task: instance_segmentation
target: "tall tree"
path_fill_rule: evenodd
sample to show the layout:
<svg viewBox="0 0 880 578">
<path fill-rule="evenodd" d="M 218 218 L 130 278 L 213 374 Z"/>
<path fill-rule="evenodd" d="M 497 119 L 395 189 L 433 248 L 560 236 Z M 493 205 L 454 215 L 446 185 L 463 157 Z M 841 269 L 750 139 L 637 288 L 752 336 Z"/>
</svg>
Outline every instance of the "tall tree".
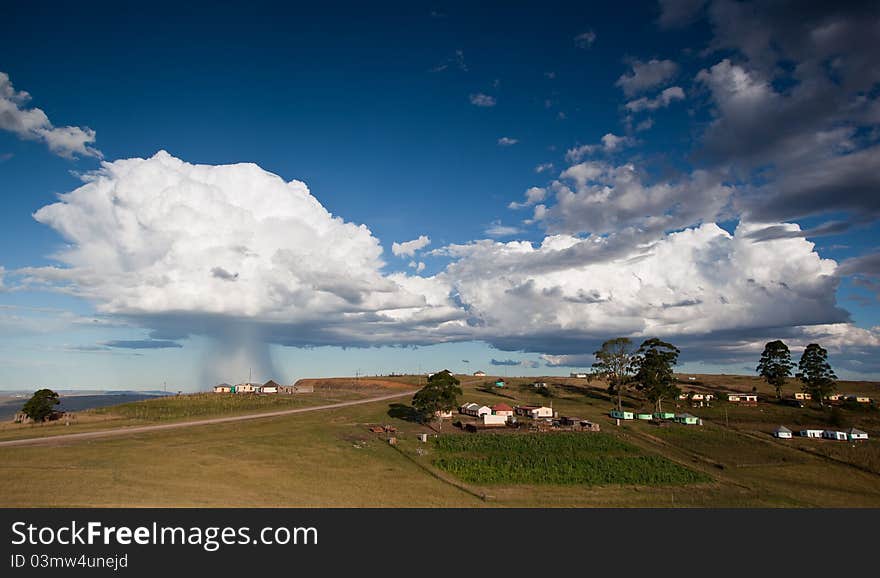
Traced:
<svg viewBox="0 0 880 578">
<path fill-rule="evenodd" d="M 462 393 L 459 380 L 452 375 L 447 369 L 430 376 L 426 385 L 413 396 L 412 404 L 424 422 L 436 417 L 439 423 L 438 429 L 442 429 L 442 418 L 438 413 L 450 411 L 458 405 L 458 398 Z"/>
<path fill-rule="evenodd" d="M 796 377 L 802 381 L 802 390 L 810 394 L 813 400 L 818 400 L 820 405 L 824 407 L 824 401 L 836 388 L 837 377 L 827 360 L 827 351 L 818 344 L 812 343 L 805 348 L 798 364 L 798 372 Z"/>
<path fill-rule="evenodd" d="M 656 338 L 652 338 L 643 342 L 634 355 L 632 367 L 634 371 L 634 381 L 638 384 L 637 388 L 645 393 L 646 397 L 655 404 L 656 411 L 662 411 L 662 400 L 673 398 L 681 393 L 676 384 L 673 368 L 677 361 L 680 350 L 671 344 Z"/>
<path fill-rule="evenodd" d="M 777 340 L 766 343 L 758 365 L 755 370 L 771 385 L 775 387 L 777 399 L 782 397 L 782 388 L 785 384 L 786 378 L 791 376 L 791 372 L 794 366 L 789 349 L 782 340 Z"/>
<path fill-rule="evenodd" d="M 54 411 L 54 406 L 60 403 L 58 394 L 50 389 L 40 389 L 34 393 L 32 397 L 24 404 L 22 410 L 28 417 L 34 421 L 44 421 L 51 416 Z"/>
<path fill-rule="evenodd" d="M 617 395 L 617 409 L 622 410 L 622 391 L 629 383 L 631 379 L 630 372 L 634 356 L 631 339 L 624 337 L 618 337 L 604 342 L 599 350 L 593 353 L 597 360 L 592 366 L 596 374 L 605 378 L 609 384 L 609 390 Z"/>
</svg>

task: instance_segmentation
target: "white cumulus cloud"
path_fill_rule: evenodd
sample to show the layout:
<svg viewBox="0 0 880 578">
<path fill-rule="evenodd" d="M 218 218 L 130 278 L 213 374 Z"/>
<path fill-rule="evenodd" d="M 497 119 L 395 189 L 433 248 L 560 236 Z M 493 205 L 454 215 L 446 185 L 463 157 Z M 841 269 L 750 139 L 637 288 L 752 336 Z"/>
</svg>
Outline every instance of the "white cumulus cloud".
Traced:
<svg viewBox="0 0 880 578">
<path fill-rule="evenodd" d="M 392 243 L 392 252 L 395 256 L 402 257 L 413 257 L 416 252 L 429 245 L 431 241 L 429 237 L 421 234 L 417 239 L 400 243 L 396 242 Z"/>
<path fill-rule="evenodd" d="M 87 175 L 84 185 L 37 211 L 34 218 L 58 231 L 68 243 L 55 256 L 64 266 L 20 270 L 28 280 L 67 285 L 69 291 L 95 301 L 98 311 L 142 319 L 145 325 L 166 331 L 213 333 L 225 320 L 247 320 L 264 339 L 286 342 L 364 343 L 373 337 L 358 326 L 383 321 L 397 327 L 396 341 L 409 331 L 404 324 L 419 319 L 437 322 L 424 294 L 407 290 L 407 276 L 383 276 L 382 247 L 366 226 L 349 223 L 327 211 L 300 181 L 287 182 L 253 164 L 211 166 L 189 164 L 163 151 L 148 159 L 136 158 L 103 163 L 101 169 Z M 439 317 L 458 315 L 450 307 Z M 428 242 L 420 237 L 414 246 Z"/>
<path fill-rule="evenodd" d="M 88 127 L 67 126 L 57 127 L 53 125 L 44 111 L 39 108 L 27 108 L 26 104 L 32 97 L 25 91 L 16 91 L 8 75 L 0 71 L 0 129 L 9 131 L 24 139 L 43 141 L 53 153 L 66 158 L 81 156 L 102 157 L 101 152 L 89 145 L 95 143 L 96 132 Z"/>
</svg>

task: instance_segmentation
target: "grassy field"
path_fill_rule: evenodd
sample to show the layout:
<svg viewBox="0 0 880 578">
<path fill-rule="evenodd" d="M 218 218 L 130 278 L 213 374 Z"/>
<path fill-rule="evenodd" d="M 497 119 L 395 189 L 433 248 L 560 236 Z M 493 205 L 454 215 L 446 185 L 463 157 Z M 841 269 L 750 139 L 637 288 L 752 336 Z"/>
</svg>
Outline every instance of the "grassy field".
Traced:
<svg viewBox="0 0 880 578">
<path fill-rule="evenodd" d="M 396 384 L 392 387 L 369 380 L 322 380 L 309 384 L 315 386 L 314 392 L 290 395 L 227 394 L 199 393 L 163 397 L 76 412 L 72 419 L 63 419 L 52 422 L 29 424 L 0 423 L 0 441 L 94 431 L 111 428 L 174 422 L 205 418 L 239 415 L 309 407 L 359 399 L 394 392 L 395 388 L 407 389 Z"/>
<path fill-rule="evenodd" d="M 705 426 L 655 425 L 645 422 L 624 422 L 618 428 L 606 413 L 613 406 L 602 382 L 547 377 L 550 389 L 542 393 L 529 386 L 533 379 L 508 378 L 508 388 L 484 388 L 491 378 L 467 378 L 463 380 L 463 401 L 547 404 L 560 413 L 590 419 L 601 425 L 602 433 L 575 434 L 576 441 L 556 441 L 555 436 L 528 443 L 557 445 L 568 463 L 586 462 L 594 471 L 607 465 L 590 459 L 618 458 L 611 468 L 616 478 L 595 477 L 539 479 L 532 473 L 518 477 L 508 472 L 495 480 L 438 467 L 438 459 L 464 458 L 471 471 L 478 456 L 527 456 L 536 452 L 504 445 L 525 443 L 466 433 L 446 423 L 436 442 L 422 444 L 415 434 L 435 431 L 411 420 L 407 399 L 235 423 L 44 446 L 0 448 L 0 506 L 164 506 L 277 507 L 315 506 L 442 507 L 592 507 L 880 507 L 880 475 L 872 472 L 880 455 L 873 413 L 842 410 L 844 418 L 868 431 L 873 439 L 856 445 L 820 440 L 774 440 L 768 433 L 780 422 L 792 425 L 798 418 L 810 422 L 828 417 L 818 409 L 761 404 L 756 408 L 669 408 L 673 411 L 689 411 L 703 418 Z M 626 471 L 667 469 L 694 472 L 695 480 L 627 477 Z M 391 424 L 397 428 L 397 446 L 368 430 L 371 424 Z M 138 420 L 130 414 L 114 423 L 170 419 L 160 415 Z M 636 397 L 626 397 L 629 407 L 644 403 Z M 626 458 L 643 458 L 639 469 Z M 130 409 L 109 413 L 122 417 Z"/>
<path fill-rule="evenodd" d="M 607 434 L 595 433 L 513 434 L 487 434 L 472 436 L 449 436 L 436 439 L 434 444 L 440 456 L 433 461 L 435 466 L 469 483 L 484 484 L 530 484 L 597 485 L 622 484 L 645 485 L 683 484 L 712 481 L 709 476 L 682 466 L 658 455 L 646 455 L 636 447 Z"/>
</svg>

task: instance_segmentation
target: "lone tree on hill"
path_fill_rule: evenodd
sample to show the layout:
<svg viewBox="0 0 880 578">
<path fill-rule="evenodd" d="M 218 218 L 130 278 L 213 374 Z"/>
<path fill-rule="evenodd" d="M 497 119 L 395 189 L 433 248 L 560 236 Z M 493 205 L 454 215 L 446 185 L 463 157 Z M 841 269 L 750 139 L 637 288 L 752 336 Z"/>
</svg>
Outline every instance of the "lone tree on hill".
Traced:
<svg viewBox="0 0 880 578">
<path fill-rule="evenodd" d="M 632 376 L 630 372 L 633 361 L 633 352 L 631 340 L 625 337 L 618 337 L 604 342 L 599 350 L 594 353 L 597 360 L 592 366 L 596 375 L 603 377 L 608 380 L 610 393 L 617 395 L 617 409 L 622 410 L 622 390 L 629 385 Z"/>
<path fill-rule="evenodd" d="M 60 403 L 58 393 L 46 388 L 36 391 L 30 399 L 23 406 L 22 410 L 31 420 L 42 422 L 49 418 L 54 412 L 54 406 Z"/>
<path fill-rule="evenodd" d="M 791 372 L 794 366 L 789 349 L 782 340 L 777 340 L 766 343 L 765 347 L 756 370 L 767 383 L 775 387 L 777 399 L 782 397 L 782 388 L 785 384 L 786 378 L 791 376 Z"/>
<path fill-rule="evenodd" d="M 438 429 L 442 429 L 442 418 L 439 412 L 450 411 L 458 405 L 458 398 L 462 393 L 459 380 L 452 375 L 448 370 L 444 370 L 429 377 L 426 385 L 413 396 L 412 405 L 419 414 L 422 420 L 426 421 L 436 416 L 439 423 Z"/>
<path fill-rule="evenodd" d="M 643 391 L 648 399 L 655 404 L 656 411 L 662 411 L 662 400 L 672 398 L 680 394 L 681 390 L 677 387 L 673 369 L 676 364 L 680 350 L 671 344 L 656 338 L 652 338 L 643 342 L 635 354 L 633 359 L 634 381 L 638 382 L 637 389 Z"/>
<path fill-rule="evenodd" d="M 820 405 L 824 408 L 824 401 L 836 388 L 837 377 L 827 360 L 827 351 L 817 344 L 813 343 L 807 346 L 802 355 L 798 365 L 799 370 L 796 377 L 802 381 L 802 390 L 810 394 L 813 400 L 818 400 Z"/>
</svg>

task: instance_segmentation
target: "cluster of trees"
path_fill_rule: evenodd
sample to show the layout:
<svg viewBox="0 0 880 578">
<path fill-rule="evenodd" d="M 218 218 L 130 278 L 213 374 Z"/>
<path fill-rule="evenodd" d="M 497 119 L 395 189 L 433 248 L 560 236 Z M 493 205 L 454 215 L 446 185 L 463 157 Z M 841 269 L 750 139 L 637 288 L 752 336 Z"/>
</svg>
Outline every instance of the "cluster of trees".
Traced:
<svg viewBox="0 0 880 578">
<path fill-rule="evenodd" d="M 438 413 L 451 411 L 458 406 L 458 399 L 462 392 L 459 381 L 447 369 L 433 374 L 428 378 L 426 386 L 414 394 L 412 402 L 413 407 L 423 422 L 428 421 L 436 417 L 439 423 L 438 429 L 442 429 L 442 419 Z"/>
<path fill-rule="evenodd" d="M 819 402 L 820 406 L 824 406 L 824 401 L 836 388 L 837 377 L 827 359 L 827 351 L 818 344 L 812 343 L 805 348 L 798 363 L 795 377 L 801 381 L 801 389 Z M 794 366 L 788 346 L 781 340 L 767 342 L 755 371 L 776 389 L 777 398 L 781 398 L 782 390 L 787 378 L 791 377 Z"/>
<path fill-rule="evenodd" d="M 60 403 L 59 394 L 49 389 L 40 389 L 34 393 L 32 397 L 26 402 L 22 408 L 22 412 L 35 422 L 42 422 L 50 418 L 55 411 L 55 406 Z"/>
<path fill-rule="evenodd" d="M 599 350 L 594 352 L 593 375 L 607 380 L 609 392 L 617 397 L 617 409 L 622 411 L 622 396 L 625 389 L 634 388 L 655 405 L 656 411 L 662 411 L 662 401 L 679 397 L 681 391 L 677 384 L 673 368 L 678 362 L 680 349 L 655 337 L 646 339 L 637 349 L 628 337 L 617 337 L 604 342 Z M 412 404 L 423 421 L 429 421 L 442 412 L 452 411 L 458 404 L 458 399 L 462 392 L 459 381 L 447 369 L 430 376 L 426 386 L 415 394 Z M 806 346 L 797 366 L 795 377 L 802 382 L 802 389 L 824 406 L 824 400 L 836 389 L 836 376 L 827 360 L 827 351 L 816 343 Z M 756 370 L 769 384 L 775 387 L 777 397 L 781 397 L 783 387 L 795 367 L 788 347 L 780 339 L 766 344 Z M 438 418 L 441 428 L 443 420 Z"/>
<path fill-rule="evenodd" d="M 618 337 L 604 342 L 599 350 L 593 353 L 597 360 L 593 365 L 594 374 L 607 380 L 609 384 L 609 392 L 617 396 L 617 409 L 622 410 L 622 394 L 624 390 L 633 387 L 641 392 L 654 404 L 657 411 L 662 411 L 662 400 L 676 398 L 680 393 L 674 374 L 673 367 L 677 364 L 680 350 L 673 345 L 656 338 L 647 339 L 638 348 L 634 348 L 632 341 L 625 337 Z"/>
</svg>

